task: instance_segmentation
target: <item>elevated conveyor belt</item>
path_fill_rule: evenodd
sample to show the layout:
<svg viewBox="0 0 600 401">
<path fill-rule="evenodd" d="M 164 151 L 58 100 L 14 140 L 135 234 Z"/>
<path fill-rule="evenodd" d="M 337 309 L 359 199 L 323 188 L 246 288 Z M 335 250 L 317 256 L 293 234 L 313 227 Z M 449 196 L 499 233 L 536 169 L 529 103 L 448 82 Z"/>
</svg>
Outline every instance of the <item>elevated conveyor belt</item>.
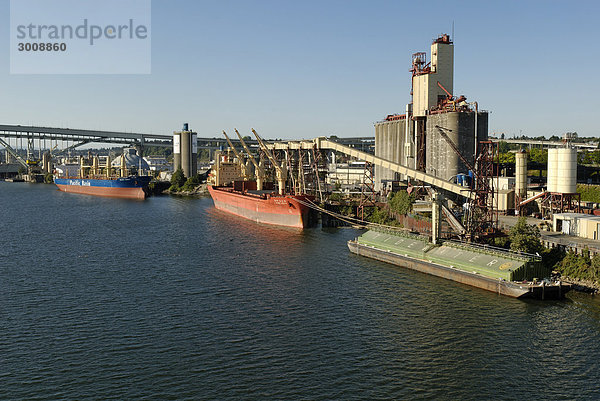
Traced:
<svg viewBox="0 0 600 401">
<path fill-rule="evenodd" d="M 466 230 L 465 228 L 448 207 L 443 204 L 442 203 L 441 208 L 442 212 L 453 229 L 460 234 L 466 234 Z"/>
<path fill-rule="evenodd" d="M 462 196 L 468 198 L 472 197 L 469 189 L 428 174 L 376 156 L 372 154 L 360 151 L 350 147 L 339 144 L 323 137 L 321 138 L 316 138 L 312 141 L 289 142 L 285 143 L 274 143 L 269 145 L 270 148 L 283 150 L 288 149 L 311 149 L 315 144 L 318 149 L 325 149 L 332 150 L 343 153 L 347 155 L 382 167 L 409 177 L 415 180 L 421 181 L 434 187 L 448 191 Z"/>
<path fill-rule="evenodd" d="M 523 206 L 543 196 L 547 194 L 547 193 L 548 192 L 544 191 L 527 199 L 519 203 L 519 207 Z"/>
</svg>

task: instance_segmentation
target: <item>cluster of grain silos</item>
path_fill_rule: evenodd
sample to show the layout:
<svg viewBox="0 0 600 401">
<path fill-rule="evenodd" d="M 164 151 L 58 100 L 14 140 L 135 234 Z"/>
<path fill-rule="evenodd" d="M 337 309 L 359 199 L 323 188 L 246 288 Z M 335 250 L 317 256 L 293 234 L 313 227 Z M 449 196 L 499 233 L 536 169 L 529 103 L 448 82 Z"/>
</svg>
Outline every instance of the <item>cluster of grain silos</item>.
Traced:
<svg viewBox="0 0 600 401">
<path fill-rule="evenodd" d="M 178 132 L 176 130 L 173 134 L 174 172 L 178 169 L 182 169 L 184 176 L 188 178 L 197 174 L 197 133 L 190 131 L 188 123 L 184 123 L 183 130 Z"/>
<path fill-rule="evenodd" d="M 411 145 L 412 140 L 406 141 L 407 126 L 406 122 L 411 119 L 405 117 L 401 119 L 400 118 L 390 121 L 384 121 L 375 125 L 375 153 L 377 156 L 387 160 L 409 166 L 414 168 L 414 162 L 407 163 L 406 156 L 410 154 L 410 148 L 406 148 L 405 143 Z M 399 174 L 377 165 L 376 164 L 374 174 L 380 186 L 382 181 L 397 181 L 403 178 Z M 410 126 L 407 131 L 410 133 Z"/>
<path fill-rule="evenodd" d="M 407 105 L 405 114 L 387 116 L 385 120 L 375 124 L 375 155 L 389 161 L 420 170 L 447 181 L 456 181 L 461 174 L 470 174 L 462 158 L 472 165 L 477 151 L 478 142 L 488 140 L 488 112 L 479 111 L 476 102 L 467 103 L 465 96 L 453 97 L 453 43 L 449 35 L 441 35 L 431 43 L 431 61 L 427 64 L 425 53 L 413 53 L 412 78 L 412 102 Z M 388 169 L 375 166 L 375 189 L 380 191 L 383 187 L 382 182 L 406 179 Z M 450 138 L 456 150 L 445 139 Z M 440 128 L 444 130 L 445 136 L 440 133 Z"/>
<path fill-rule="evenodd" d="M 547 178 L 547 192 L 562 194 L 572 194 L 576 193 L 577 175 L 577 154 L 576 149 L 568 147 L 563 148 L 549 148 L 548 153 Z"/>
<path fill-rule="evenodd" d="M 432 114 L 413 122 L 410 115 L 395 116 L 395 120 L 385 120 L 375 124 L 375 155 L 384 159 L 412 168 L 419 169 L 422 165 L 426 173 L 447 180 L 454 180 L 457 175 L 469 173 L 468 169 L 457 152 L 450 145 L 440 132 L 438 127 L 443 127 L 446 136 L 450 139 L 464 158 L 472 165 L 478 142 L 488 140 L 488 114 L 484 112 L 464 110 Z M 375 166 L 376 189 L 381 187 L 381 181 L 400 180 L 405 178 L 383 167 Z"/>
</svg>

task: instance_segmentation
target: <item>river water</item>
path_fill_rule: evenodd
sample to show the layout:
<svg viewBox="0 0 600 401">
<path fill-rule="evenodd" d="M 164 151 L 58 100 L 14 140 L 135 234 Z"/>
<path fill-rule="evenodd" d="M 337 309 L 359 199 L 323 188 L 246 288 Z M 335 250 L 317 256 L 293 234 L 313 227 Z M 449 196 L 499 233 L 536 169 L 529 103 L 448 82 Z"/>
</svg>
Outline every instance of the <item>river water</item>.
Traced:
<svg viewBox="0 0 600 401">
<path fill-rule="evenodd" d="M 303 231 L 262 226 L 215 210 L 210 198 L 155 197 L 140 202 L 62 193 L 50 185 L 0 182 L 0 224 L 0 399 L 23 400 L 86 399 L 294 399 L 326 400 L 335 399 L 509 399 L 600 399 L 600 299 L 572 292 L 564 302 L 520 301 L 353 255 L 347 251 L 346 241 L 361 233 L 353 229 Z"/>
</svg>

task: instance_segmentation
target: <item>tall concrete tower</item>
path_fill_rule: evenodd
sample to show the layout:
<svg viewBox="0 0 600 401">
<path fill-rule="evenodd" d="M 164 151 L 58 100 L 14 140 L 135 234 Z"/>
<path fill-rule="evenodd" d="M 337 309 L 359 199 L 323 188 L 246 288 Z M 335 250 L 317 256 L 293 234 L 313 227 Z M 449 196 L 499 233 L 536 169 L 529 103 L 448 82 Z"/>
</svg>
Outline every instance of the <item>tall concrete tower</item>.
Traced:
<svg viewBox="0 0 600 401">
<path fill-rule="evenodd" d="M 187 178 L 197 175 L 197 133 L 190 130 L 188 123 L 184 123 L 183 130 L 178 132 L 176 130 L 173 134 L 174 172 L 180 167 Z"/>
<path fill-rule="evenodd" d="M 439 100 L 447 97 L 447 90 L 451 95 L 453 92 L 453 64 L 454 60 L 453 45 L 449 35 L 444 34 L 434 40 L 431 46 L 431 61 L 428 66 L 425 61 L 425 53 L 417 53 L 413 55 L 413 75 L 412 79 L 413 97 L 413 115 L 418 117 L 426 115 L 428 110 L 437 105 Z"/>
</svg>

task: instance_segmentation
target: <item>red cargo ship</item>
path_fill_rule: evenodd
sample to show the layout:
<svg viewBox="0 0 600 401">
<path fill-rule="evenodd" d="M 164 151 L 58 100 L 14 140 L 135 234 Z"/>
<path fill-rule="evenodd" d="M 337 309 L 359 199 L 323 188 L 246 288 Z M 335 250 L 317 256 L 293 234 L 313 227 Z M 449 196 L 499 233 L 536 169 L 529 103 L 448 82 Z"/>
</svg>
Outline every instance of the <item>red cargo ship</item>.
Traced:
<svg viewBox="0 0 600 401">
<path fill-rule="evenodd" d="M 216 208 L 223 211 L 261 223 L 300 228 L 305 228 L 315 223 L 315 217 L 310 207 L 306 206 L 307 202 L 312 201 L 315 197 L 307 195 L 278 195 L 271 190 L 265 191 L 247 190 L 237 190 L 232 187 L 216 186 L 209 185 L 208 189 Z"/>
<path fill-rule="evenodd" d="M 303 194 L 286 194 L 286 186 L 287 168 L 284 161 L 280 163 L 274 156 L 255 131 L 252 130 L 258 141 L 264 153 L 269 159 L 274 170 L 278 186 L 278 192 L 274 191 L 275 187 L 273 182 L 267 182 L 263 161 L 254 158 L 239 132 L 235 130 L 248 156 L 248 160 L 255 166 L 255 174 L 250 173 L 242 155 L 236 151 L 225 131 L 223 133 L 237 159 L 231 159 L 228 154 L 223 156 L 219 151 L 215 155 L 215 162 L 208 179 L 208 190 L 217 209 L 260 223 L 299 228 L 305 228 L 313 225 L 317 222 L 318 214 L 310 207 L 315 196 Z"/>
</svg>

